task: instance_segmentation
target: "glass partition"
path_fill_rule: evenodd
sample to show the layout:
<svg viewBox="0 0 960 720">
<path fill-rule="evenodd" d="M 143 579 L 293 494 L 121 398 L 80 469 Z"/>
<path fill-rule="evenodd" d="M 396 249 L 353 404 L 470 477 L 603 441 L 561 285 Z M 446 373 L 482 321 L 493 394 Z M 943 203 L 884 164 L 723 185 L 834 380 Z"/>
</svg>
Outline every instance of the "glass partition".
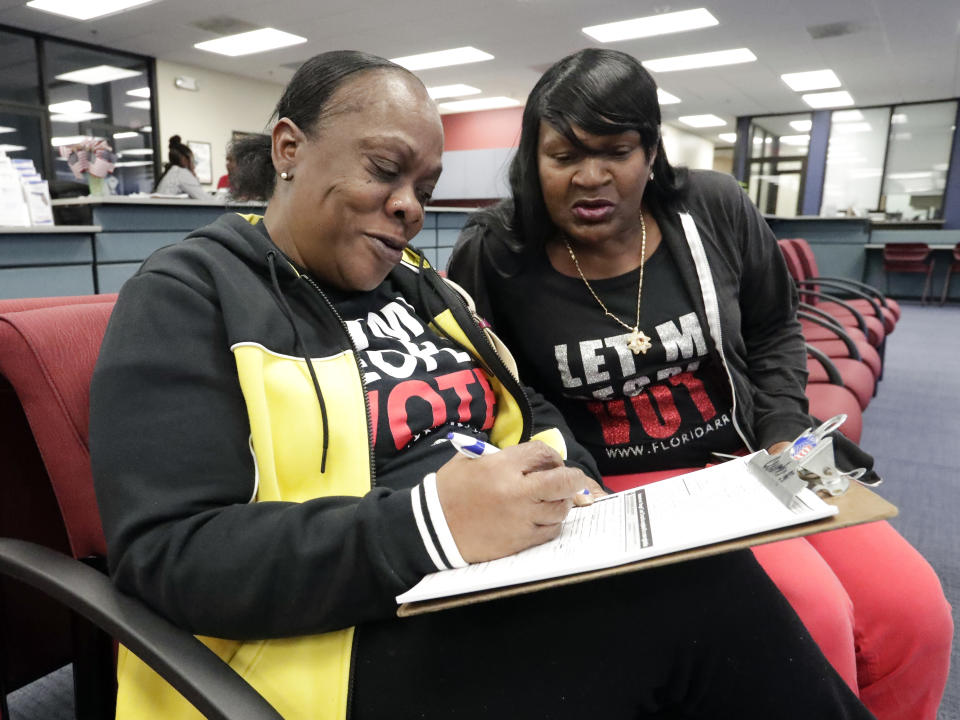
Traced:
<svg viewBox="0 0 960 720">
<path fill-rule="evenodd" d="M 59 150 L 60 146 L 73 146 L 87 138 L 104 140 L 116 156 L 114 171 L 104 179 L 109 194 L 129 194 L 133 192 L 151 192 L 153 180 L 153 150 L 151 116 L 151 94 L 147 61 L 143 59 L 51 40 L 45 43 L 45 80 L 47 87 L 56 180 L 59 185 L 77 181 Z"/>
<path fill-rule="evenodd" d="M 831 115 L 830 135 L 826 163 L 825 177 L 820 212 L 820 216 L 866 216 L 878 212 L 880 189 L 883 172 L 887 134 L 890 122 L 890 108 L 834 111 Z"/>
<path fill-rule="evenodd" d="M 792 217 L 798 214 L 803 193 L 806 171 L 806 160 L 810 137 L 811 114 L 805 114 L 756 117 L 752 119 L 750 133 L 750 158 L 748 181 L 748 194 L 761 212 L 782 217 Z"/>
<path fill-rule="evenodd" d="M 37 58 L 36 41 L 33 37 L 13 33 L 0 30 L 0 101 L 35 106 L 41 105 L 41 96 Z"/>
<path fill-rule="evenodd" d="M 942 218 L 943 200 L 957 110 L 957 101 L 906 105 L 893 108 L 881 199 L 881 206 L 887 218 L 898 220 L 926 220 Z"/>
</svg>

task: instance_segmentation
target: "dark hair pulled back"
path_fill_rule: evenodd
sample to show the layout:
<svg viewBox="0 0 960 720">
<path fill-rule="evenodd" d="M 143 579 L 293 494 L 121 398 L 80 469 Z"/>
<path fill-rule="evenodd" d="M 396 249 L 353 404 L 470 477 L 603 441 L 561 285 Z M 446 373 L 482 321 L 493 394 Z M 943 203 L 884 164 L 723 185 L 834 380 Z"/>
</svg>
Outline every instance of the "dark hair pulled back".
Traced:
<svg viewBox="0 0 960 720">
<path fill-rule="evenodd" d="M 335 109 L 330 102 L 331 97 L 350 77 L 362 72 L 381 69 L 398 71 L 412 75 L 404 68 L 384 58 L 358 51 L 331 51 L 314 56 L 301 65 L 287 86 L 275 109 L 271 121 L 287 117 L 309 136 L 325 118 L 329 117 Z M 274 191 L 277 176 L 272 161 L 272 140 L 269 134 L 248 136 L 234 141 L 232 147 L 236 168 L 231 180 L 235 195 L 242 197 L 268 199 Z"/>
<path fill-rule="evenodd" d="M 570 126 L 575 125 L 592 134 L 608 135 L 637 130 L 645 153 L 657 152 L 653 167 L 654 179 L 646 184 L 644 199 L 649 205 L 665 210 L 675 209 L 682 200 L 685 172 L 670 165 L 663 147 L 660 129 L 661 116 L 655 81 L 639 61 L 626 53 L 605 49 L 587 48 L 563 58 L 546 71 L 529 95 L 523 115 L 519 146 L 510 167 L 509 177 L 513 198 L 513 216 L 510 222 L 517 237 L 529 248 L 542 247 L 554 229 L 543 199 L 538 166 L 538 147 L 541 122 L 548 122 L 576 145 L 581 145 Z"/>
</svg>

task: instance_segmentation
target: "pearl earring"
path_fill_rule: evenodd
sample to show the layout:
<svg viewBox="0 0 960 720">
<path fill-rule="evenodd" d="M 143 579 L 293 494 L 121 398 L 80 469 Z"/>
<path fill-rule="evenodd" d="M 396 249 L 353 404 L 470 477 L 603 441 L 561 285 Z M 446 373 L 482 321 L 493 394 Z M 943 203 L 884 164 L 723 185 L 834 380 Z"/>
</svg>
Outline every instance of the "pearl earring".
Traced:
<svg viewBox="0 0 960 720">
<path fill-rule="evenodd" d="M 655 172 L 651 171 L 649 176 L 649 180 L 652 181 L 654 180 L 654 173 Z"/>
<path fill-rule="evenodd" d="M 289 173 L 285 171 L 283 171 L 279 174 L 281 179 L 286 181 L 291 179 L 291 177 Z"/>
</svg>

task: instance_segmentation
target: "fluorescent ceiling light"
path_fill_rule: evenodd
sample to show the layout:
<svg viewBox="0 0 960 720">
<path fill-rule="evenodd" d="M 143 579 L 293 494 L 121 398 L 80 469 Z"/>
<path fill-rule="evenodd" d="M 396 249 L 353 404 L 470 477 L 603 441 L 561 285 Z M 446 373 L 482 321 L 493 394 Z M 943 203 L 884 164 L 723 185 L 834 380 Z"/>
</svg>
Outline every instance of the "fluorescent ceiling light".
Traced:
<svg viewBox="0 0 960 720">
<path fill-rule="evenodd" d="M 704 7 L 690 10 L 661 14 L 581 28 L 583 32 L 599 42 L 613 42 L 631 39 L 648 37 L 686 31 L 718 25 L 717 19 Z"/>
<path fill-rule="evenodd" d="M 151 92 L 149 87 L 143 87 L 126 91 L 126 94 L 129 95 L 142 98 L 151 98 Z"/>
<path fill-rule="evenodd" d="M 25 4 L 31 8 L 80 20 L 87 20 L 123 11 L 141 5 L 146 4 L 154 0 L 31 0 Z"/>
<path fill-rule="evenodd" d="M 857 122 L 861 121 L 865 118 L 860 110 L 843 110 L 841 111 L 834 111 L 831 115 L 831 122 L 834 123 Z"/>
<path fill-rule="evenodd" d="M 721 141 L 732 144 L 736 142 L 737 138 L 737 133 L 721 133 L 717 135 Z"/>
<path fill-rule="evenodd" d="M 453 84 L 451 85 L 438 86 L 427 88 L 429 96 L 434 100 L 453 97 L 461 97 L 471 95 L 479 94 L 483 91 L 475 87 L 463 84 Z"/>
<path fill-rule="evenodd" d="M 16 152 L 20 152 L 28 149 L 25 146 L 8 144 L 0 144 L 0 151 L 9 153 Z"/>
<path fill-rule="evenodd" d="M 149 110 L 151 106 L 150 100 L 139 100 L 125 103 L 125 106 L 137 109 Z"/>
<path fill-rule="evenodd" d="M 391 61 L 411 71 L 471 63 L 492 60 L 495 56 L 470 46 L 395 58 L 391 58 Z"/>
<path fill-rule="evenodd" d="M 485 110 L 519 106 L 523 103 L 508 97 L 499 96 L 493 97 L 448 102 L 439 104 L 439 109 L 444 112 L 449 113 L 454 113 Z"/>
<path fill-rule="evenodd" d="M 153 153 L 152 149 L 148 148 L 134 148 L 121 151 L 118 155 L 127 156 L 139 156 L 152 155 Z"/>
<path fill-rule="evenodd" d="M 87 113 L 92 110 L 92 106 L 90 102 L 82 100 L 71 100 L 48 105 L 48 109 L 51 113 L 58 114 Z"/>
<path fill-rule="evenodd" d="M 833 71 L 828 69 L 812 71 L 783 74 L 779 77 L 793 90 L 799 92 L 835 88 L 840 87 L 841 83 L 839 79 Z"/>
<path fill-rule="evenodd" d="M 812 127 L 812 120 L 796 120 L 794 121 L 790 121 L 789 124 L 792 128 L 800 132 L 809 132 Z"/>
<path fill-rule="evenodd" d="M 677 118 L 680 122 L 689 126 L 697 128 L 723 126 L 728 124 L 727 121 L 713 114 L 705 114 L 701 115 L 683 116 Z"/>
<path fill-rule="evenodd" d="M 893 113 L 890 120 L 891 124 L 905 124 L 908 120 L 907 114 L 902 113 Z"/>
<path fill-rule="evenodd" d="M 642 61 L 643 66 L 654 72 L 667 72 L 719 66 L 756 61 L 756 56 L 747 48 L 734 49 L 672 57 Z"/>
<path fill-rule="evenodd" d="M 788 135 L 780 136 L 779 140 L 781 144 L 795 146 L 801 146 L 808 145 L 811 137 L 807 134 L 802 134 L 800 135 Z"/>
<path fill-rule="evenodd" d="M 16 129 L 14 128 L 4 126 L 0 126 L 0 134 L 8 133 L 12 132 L 16 132 Z"/>
<path fill-rule="evenodd" d="M 681 99 L 674 95 L 659 88 L 657 88 L 657 92 L 658 100 L 660 105 L 681 103 Z"/>
<path fill-rule="evenodd" d="M 125 132 L 113 133 L 112 137 L 115 139 L 123 139 L 139 137 L 139 133 L 132 131 Z"/>
<path fill-rule="evenodd" d="M 153 164 L 153 162 L 148 160 L 139 160 L 137 161 L 124 161 L 115 163 L 115 167 L 131 167 L 148 166 Z"/>
<path fill-rule="evenodd" d="M 89 139 L 95 140 L 98 138 L 90 138 L 89 136 L 75 135 L 73 136 L 59 136 L 51 137 L 51 146 L 58 147 L 64 145 L 72 145 L 81 143 Z"/>
<path fill-rule="evenodd" d="M 104 113 L 82 112 L 70 113 L 51 115 L 50 120 L 55 123 L 76 123 L 85 122 L 91 120 L 107 118 Z"/>
<path fill-rule="evenodd" d="M 100 65 L 57 75 L 55 79 L 91 85 L 95 85 L 126 78 L 138 76 L 142 74 L 141 72 L 107 65 Z"/>
<path fill-rule="evenodd" d="M 845 91 L 832 91 L 834 92 L 814 93 L 809 93 L 801 96 L 804 102 L 816 109 L 833 107 L 853 105 L 854 101 L 849 92 Z"/>
<path fill-rule="evenodd" d="M 194 44 L 197 49 L 233 57 L 264 52 L 307 42 L 306 38 L 268 27 L 251 31 L 222 37 Z"/>
<path fill-rule="evenodd" d="M 148 125 L 141 128 L 140 127 L 140 132 L 147 133 L 152 133 L 152 126 Z"/>
</svg>

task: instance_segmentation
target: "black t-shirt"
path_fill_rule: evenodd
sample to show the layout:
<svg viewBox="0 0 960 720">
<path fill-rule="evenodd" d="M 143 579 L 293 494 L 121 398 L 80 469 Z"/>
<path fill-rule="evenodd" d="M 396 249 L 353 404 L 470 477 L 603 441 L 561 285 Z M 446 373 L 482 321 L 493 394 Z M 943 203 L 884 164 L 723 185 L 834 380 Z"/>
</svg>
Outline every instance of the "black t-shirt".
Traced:
<svg viewBox="0 0 960 720">
<path fill-rule="evenodd" d="M 358 352 L 371 416 L 378 484 L 397 489 L 411 487 L 452 457 L 455 451 L 449 442 L 436 442 L 451 430 L 486 440 L 495 418 L 495 396 L 486 375 L 469 353 L 429 328 L 388 278 L 373 292 L 348 294 L 326 291 L 345 322 Z"/>
<path fill-rule="evenodd" d="M 560 408 L 578 441 L 592 453 L 603 475 L 625 474 L 671 468 L 699 466 L 714 460 L 711 451 L 729 452 L 743 445 L 733 426 L 729 380 L 709 344 L 708 330 L 702 327 L 667 244 L 662 242 L 646 263 L 639 329 L 651 339 L 652 347 L 644 354 L 633 354 L 626 344 L 630 332 L 606 316 L 580 277 L 570 278 L 554 269 L 544 254 L 526 273 L 538 301 L 515 302 L 503 336 L 520 360 L 524 379 Z M 611 312 L 632 327 L 635 318 L 639 269 L 617 277 L 589 282 Z"/>
</svg>

